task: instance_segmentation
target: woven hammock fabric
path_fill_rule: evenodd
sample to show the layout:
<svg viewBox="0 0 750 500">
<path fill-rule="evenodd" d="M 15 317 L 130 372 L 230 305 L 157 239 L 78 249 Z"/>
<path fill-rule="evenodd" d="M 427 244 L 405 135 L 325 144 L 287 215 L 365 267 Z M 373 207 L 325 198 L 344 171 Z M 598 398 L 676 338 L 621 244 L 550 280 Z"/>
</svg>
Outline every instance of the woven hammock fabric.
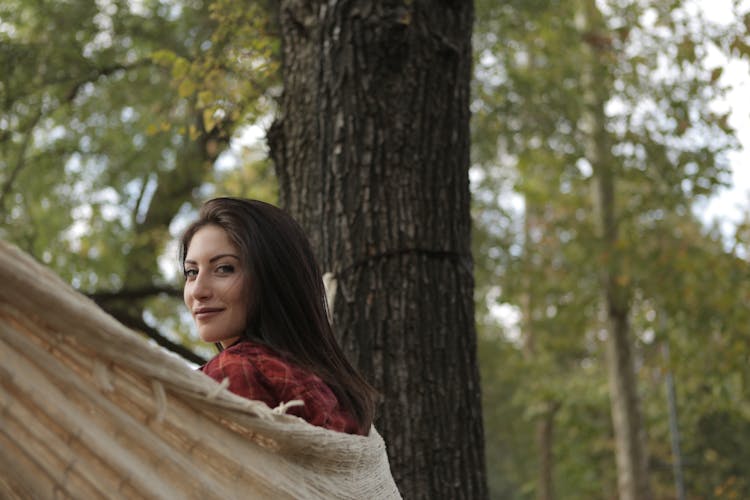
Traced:
<svg viewBox="0 0 750 500">
<path fill-rule="evenodd" d="M 0 240 L 0 498 L 351 498 L 378 499 L 401 498 L 390 473 L 384 442 L 373 427 L 367 437 L 329 431 L 261 403 L 238 397 L 176 357 L 127 329 L 31 257 Z"/>
</svg>

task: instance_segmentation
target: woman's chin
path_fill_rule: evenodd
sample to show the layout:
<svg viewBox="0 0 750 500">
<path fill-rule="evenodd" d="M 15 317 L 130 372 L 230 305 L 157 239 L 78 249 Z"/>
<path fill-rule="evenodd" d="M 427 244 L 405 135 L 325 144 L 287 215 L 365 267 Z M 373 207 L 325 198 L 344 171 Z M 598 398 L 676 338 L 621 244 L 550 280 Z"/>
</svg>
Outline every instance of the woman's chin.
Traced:
<svg viewBox="0 0 750 500">
<path fill-rule="evenodd" d="M 200 333 L 200 337 L 203 342 L 211 344 L 221 343 L 225 347 L 231 345 L 239 339 L 239 336 L 228 337 L 225 335 L 217 335 L 210 332 Z"/>
<path fill-rule="evenodd" d="M 221 341 L 222 340 L 222 336 L 213 334 L 209 332 L 205 333 L 199 331 L 199 335 L 202 341 L 206 343 L 210 343 L 213 344 Z"/>
</svg>

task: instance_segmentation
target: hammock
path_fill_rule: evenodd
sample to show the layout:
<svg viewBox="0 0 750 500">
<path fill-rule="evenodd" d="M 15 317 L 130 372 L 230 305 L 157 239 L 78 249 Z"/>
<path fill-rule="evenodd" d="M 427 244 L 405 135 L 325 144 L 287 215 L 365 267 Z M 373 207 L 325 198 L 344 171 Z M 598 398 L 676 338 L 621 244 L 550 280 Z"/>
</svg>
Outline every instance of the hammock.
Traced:
<svg viewBox="0 0 750 500">
<path fill-rule="evenodd" d="M 374 499 L 401 498 L 389 471 L 384 442 L 373 426 L 368 437 L 340 433 L 313 426 L 294 416 L 284 414 L 284 408 L 270 409 L 263 403 L 241 398 L 115 321 L 92 302 L 18 249 L 0 241 L 0 498 L 357 498 Z"/>
</svg>

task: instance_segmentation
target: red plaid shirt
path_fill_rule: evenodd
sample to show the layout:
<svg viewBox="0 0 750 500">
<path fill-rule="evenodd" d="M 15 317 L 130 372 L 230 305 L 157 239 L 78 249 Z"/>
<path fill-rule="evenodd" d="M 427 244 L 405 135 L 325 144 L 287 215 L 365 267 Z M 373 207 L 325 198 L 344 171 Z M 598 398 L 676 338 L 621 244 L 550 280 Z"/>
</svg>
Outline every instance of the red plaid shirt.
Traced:
<svg viewBox="0 0 750 500">
<path fill-rule="evenodd" d="M 229 379 L 228 389 L 236 394 L 249 399 L 263 401 L 272 409 L 282 403 L 296 399 L 304 401 L 304 406 L 298 406 L 287 409 L 287 413 L 298 416 L 314 425 L 341 432 L 365 435 L 370 431 L 360 428 L 356 420 L 350 412 L 340 406 L 335 395 L 328 385 L 318 376 L 289 362 L 269 347 L 249 341 L 240 341 L 221 352 L 200 368 L 207 375 L 220 382 L 225 378 Z"/>
</svg>

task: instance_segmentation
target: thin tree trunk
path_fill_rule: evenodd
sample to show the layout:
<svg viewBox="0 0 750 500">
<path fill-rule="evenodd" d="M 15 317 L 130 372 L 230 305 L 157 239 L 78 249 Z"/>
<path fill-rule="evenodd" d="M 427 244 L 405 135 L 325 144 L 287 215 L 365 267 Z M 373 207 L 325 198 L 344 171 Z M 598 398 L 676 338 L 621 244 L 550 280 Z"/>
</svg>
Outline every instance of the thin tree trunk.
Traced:
<svg viewBox="0 0 750 500">
<path fill-rule="evenodd" d="M 555 416 L 559 407 L 559 403 L 549 401 L 546 404 L 546 410 L 537 423 L 536 428 L 537 447 L 540 461 L 539 466 L 539 471 L 537 497 L 540 500 L 555 500 L 554 485 L 554 458 L 553 453 Z"/>
<path fill-rule="evenodd" d="M 530 199 L 526 197 L 523 231 L 525 245 L 524 256 L 524 274 L 522 280 L 524 292 L 521 297 L 522 326 L 523 338 L 523 353 L 527 361 L 533 362 L 536 355 L 536 329 L 534 323 L 534 310 L 535 306 L 533 285 L 534 281 L 534 249 L 532 233 L 536 230 L 544 231 L 544 209 Z M 537 452 L 539 463 L 536 492 L 538 500 L 554 500 L 553 452 L 554 438 L 554 420 L 559 404 L 549 400 L 544 402 L 545 410 L 537 419 L 535 432 Z"/>
<path fill-rule="evenodd" d="M 669 342 L 666 339 L 662 345 L 662 353 L 666 367 L 665 381 L 669 419 L 670 439 L 673 461 L 672 467 L 673 471 L 675 486 L 675 496 L 676 500 L 685 500 L 686 496 L 683 473 L 683 462 L 680 444 L 680 436 L 677 409 L 675 382 L 672 372 L 670 356 Z"/>
<path fill-rule="evenodd" d="M 651 498 L 645 449 L 645 434 L 642 426 L 636 384 L 631 342 L 627 318 L 624 314 L 610 311 L 607 346 L 610 394 L 616 446 L 616 460 L 618 472 L 618 487 L 620 500 L 647 500 Z M 611 299 L 607 301 L 607 308 L 612 308 Z"/>
<path fill-rule="evenodd" d="M 486 498 L 486 486 L 480 393 L 474 324 L 468 176 L 469 156 L 469 84 L 471 73 L 471 30 L 473 11 L 472 2 L 393 2 L 288 0 L 280 2 L 284 88 L 280 115 L 267 136 L 280 184 L 280 203 L 300 221 L 314 243 L 324 272 L 332 272 L 337 282 L 334 316 L 336 329 L 348 354 L 381 392 L 383 400 L 376 423 L 387 443 L 393 475 L 405 498 Z"/>
<path fill-rule="evenodd" d="M 590 59 L 583 67 L 583 94 L 588 110 L 583 120 L 583 133 L 585 137 L 586 155 L 593 169 L 596 225 L 601 247 L 599 269 L 602 303 L 602 323 L 607 333 L 607 359 L 612 419 L 615 436 L 615 449 L 618 478 L 618 489 L 620 500 L 647 500 L 651 499 L 644 431 L 639 405 L 631 336 L 628 317 L 630 313 L 630 293 L 622 267 L 621 246 L 619 240 L 616 206 L 616 159 L 612 156 L 604 109 L 609 97 L 607 61 L 612 55 L 610 46 L 589 42 Z M 607 27 L 594 0 L 583 0 L 578 21 L 583 37 L 591 40 L 605 40 Z"/>
</svg>

